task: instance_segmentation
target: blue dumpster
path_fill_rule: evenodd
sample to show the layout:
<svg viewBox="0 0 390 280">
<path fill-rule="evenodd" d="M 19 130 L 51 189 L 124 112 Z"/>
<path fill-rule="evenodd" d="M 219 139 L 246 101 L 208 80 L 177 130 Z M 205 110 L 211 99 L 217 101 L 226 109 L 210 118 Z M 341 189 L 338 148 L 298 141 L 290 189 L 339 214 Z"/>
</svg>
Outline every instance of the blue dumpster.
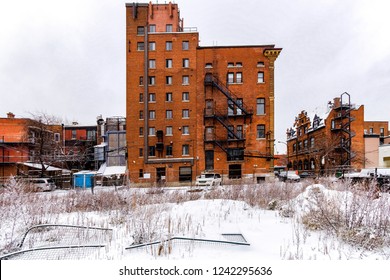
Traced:
<svg viewBox="0 0 390 280">
<path fill-rule="evenodd" d="M 73 176 L 74 176 L 73 179 L 74 187 L 79 188 L 90 188 L 94 186 L 94 177 L 96 174 L 96 172 L 94 171 L 79 171 L 81 172 L 74 173 Z"/>
</svg>

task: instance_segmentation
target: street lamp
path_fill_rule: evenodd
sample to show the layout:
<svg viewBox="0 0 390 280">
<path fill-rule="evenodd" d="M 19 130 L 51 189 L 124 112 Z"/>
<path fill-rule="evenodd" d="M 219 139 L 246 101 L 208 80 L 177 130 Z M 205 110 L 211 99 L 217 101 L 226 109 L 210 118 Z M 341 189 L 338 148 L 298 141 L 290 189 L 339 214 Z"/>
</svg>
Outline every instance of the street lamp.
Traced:
<svg viewBox="0 0 390 280">
<path fill-rule="evenodd" d="M 287 163 L 287 170 L 289 170 L 289 152 L 288 145 L 287 143 L 282 141 L 278 141 L 278 143 L 284 144 L 286 145 L 286 149 Z"/>
</svg>

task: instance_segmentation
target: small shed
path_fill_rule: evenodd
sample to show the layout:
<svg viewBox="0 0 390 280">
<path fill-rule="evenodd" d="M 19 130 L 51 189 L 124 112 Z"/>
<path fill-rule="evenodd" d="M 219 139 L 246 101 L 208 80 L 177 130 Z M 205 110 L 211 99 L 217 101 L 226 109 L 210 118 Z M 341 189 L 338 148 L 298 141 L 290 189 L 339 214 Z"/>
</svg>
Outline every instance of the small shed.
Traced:
<svg viewBox="0 0 390 280">
<path fill-rule="evenodd" d="M 92 188 L 94 185 L 94 176 L 96 175 L 96 171 L 79 171 L 81 172 L 74 173 L 73 176 L 73 186 L 76 188 Z"/>
</svg>

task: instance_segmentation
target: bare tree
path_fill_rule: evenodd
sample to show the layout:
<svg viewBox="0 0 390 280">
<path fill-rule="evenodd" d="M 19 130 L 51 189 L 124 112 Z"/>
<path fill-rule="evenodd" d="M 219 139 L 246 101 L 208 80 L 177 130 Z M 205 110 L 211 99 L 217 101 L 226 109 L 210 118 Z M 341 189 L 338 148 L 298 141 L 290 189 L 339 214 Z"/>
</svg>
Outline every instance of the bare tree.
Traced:
<svg viewBox="0 0 390 280">
<path fill-rule="evenodd" d="M 32 114 L 32 119 L 28 122 L 28 129 L 29 141 L 31 144 L 30 153 L 33 163 L 39 163 L 41 167 L 40 176 L 43 176 L 49 165 L 57 164 L 62 160 L 64 152 L 61 140 L 62 130 L 61 120 L 54 116 L 49 115 L 45 113 L 39 113 L 37 114 Z"/>
</svg>

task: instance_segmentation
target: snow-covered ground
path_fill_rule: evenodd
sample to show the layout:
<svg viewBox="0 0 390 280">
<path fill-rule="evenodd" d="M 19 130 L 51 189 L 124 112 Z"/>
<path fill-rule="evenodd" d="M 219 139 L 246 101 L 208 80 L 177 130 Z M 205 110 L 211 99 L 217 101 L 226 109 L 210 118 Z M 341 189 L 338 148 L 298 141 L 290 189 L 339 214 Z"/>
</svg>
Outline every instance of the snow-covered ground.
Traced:
<svg viewBox="0 0 390 280">
<path fill-rule="evenodd" d="M 289 184 L 277 182 L 272 184 L 226 186 L 210 191 L 194 191 L 190 188 L 142 189 L 122 187 L 96 187 L 93 195 L 90 190 L 59 190 L 41 193 L 24 193 L 20 189 L 4 190 L 0 193 L 0 257 L 17 250 L 30 251 L 9 258 L 17 261 L 2 261 L 1 279 L 38 278 L 44 280 L 56 276 L 74 279 L 123 279 L 125 269 L 161 268 L 166 269 L 178 268 L 181 272 L 186 268 L 202 269 L 202 273 L 197 276 L 165 276 L 180 279 L 211 279 L 215 276 L 244 277 L 231 275 L 237 268 L 255 272 L 252 277 L 266 277 L 270 279 L 328 279 L 332 277 L 355 279 L 366 279 L 370 277 L 381 277 L 385 271 L 390 258 L 389 231 L 390 196 L 386 193 L 373 196 L 368 192 L 355 191 L 331 182 L 311 185 L 307 183 Z M 33 226 L 48 224 L 72 225 L 89 227 L 87 231 L 64 228 L 37 228 L 26 234 L 22 247 L 17 247 L 27 229 Z M 132 279 L 161 279 L 161 276 L 143 276 L 131 274 Z M 154 241 L 158 243 L 137 248 L 130 247 Z M 66 262 L 41 262 L 50 259 L 68 260 Z M 77 245 L 101 245 L 99 248 L 87 248 Z M 62 249 L 37 250 L 47 247 L 53 248 L 57 246 Z M 95 230 L 90 227 L 104 228 L 108 231 Z M 221 241 L 234 241 L 236 244 L 226 244 Z M 174 237 L 190 238 L 190 240 L 179 240 Z"/>
<path fill-rule="evenodd" d="M 343 216 L 351 215 L 351 220 L 361 216 L 369 222 L 368 216 L 362 216 L 368 212 L 372 213 L 374 221 L 382 218 L 381 222 L 387 222 L 389 218 L 384 216 L 390 208 L 390 197 L 387 193 L 365 205 L 365 200 L 358 200 L 351 191 L 330 189 L 322 185 L 310 185 L 278 183 L 270 186 L 255 185 L 249 186 L 224 186 L 215 191 L 189 192 L 187 188 L 165 189 L 161 194 L 159 189 L 138 189 L 103 187 L 95 189 L 93 195 L 90 190 L 59 190 L 51 192 L 29 194 L 12 192 L 2 192 L 1 197 L 0 247 L 3 248 L 1 255 L 12 252 L 23 234 L 30 227 L 37 224 L 52 224 L 75 225 L 107 228 L 112 229 L 109 237 L 98 241 L 105 246 L 75 259 L 94 260 L 139 261 L 146 263 L 150 261 L 180 261 L 225 260 L 229 262 L 236 260 L 265 260 L 269 261 L 294 260 L 390 260 L 390 246 L 367 247 L 361 244 L 353 245 L 345 241 L 325 227 L 315 228 L 317 220 L 302 220 L 305 214 L 313 212 L 328 219 L 328 209 L 322 209 L 319 200 L 324 201 L 329 206 L 339 205 Z M 163 242 L 173 237 L 182 237 L 208 240 L 213 242 L 186 241 L 174 240 Z M 130 249 L 132 245 L 147 243 L 153 241 L 161 241 L 156 245 Z M 39 247 L 33 237 L 23 249 Z M 236 241 L 250 245 L 240 245 L 224 244 L 216 241 Z M 372 229 L 366 239 L 375 239 L 379 233 Z M 65 240 L 58 236 L 56 245 L 67 245 Z M 25 254 L 25 259 L 38 259 L 34 254 Z M 48 240 L 39 246 L 49 247 L 52 241 Z M 262 207 L 259 201 L 264 199 L 266 207 Z M 65 260 L 74 258 L 62 254 Z M 387 232 L 390 225 L 383 225 Z"/>
</svg>

